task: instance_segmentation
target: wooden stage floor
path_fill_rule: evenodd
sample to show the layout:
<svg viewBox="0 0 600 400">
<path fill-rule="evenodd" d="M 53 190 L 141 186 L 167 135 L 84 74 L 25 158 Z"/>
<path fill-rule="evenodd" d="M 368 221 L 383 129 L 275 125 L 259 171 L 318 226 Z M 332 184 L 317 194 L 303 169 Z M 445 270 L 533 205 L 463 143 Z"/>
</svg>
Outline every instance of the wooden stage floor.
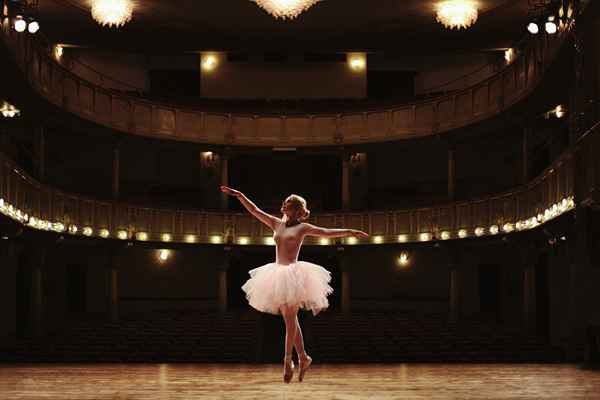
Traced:
<svg viewBox="0 0 600 400">
<path fill-rule="evenodd" d="M 23 399 L 31 400 L 40 399 L 121 399 L 159 400 L 166 399 L 234 399 L 238 400 L 255 399 L 496 399 L 600 399 L 600 371 L 584 370 L 574 365 L 562 364 L 333 364 L 322 365 L 313 364 L 302 383 L 298 383 L 296 373 L 291 384 L 282 383 L 282 366 L 273 364 L 86 364 L 69 365 L 53 364 L 19 365 L 0 364 L 0 400 Z"/>
</svg>

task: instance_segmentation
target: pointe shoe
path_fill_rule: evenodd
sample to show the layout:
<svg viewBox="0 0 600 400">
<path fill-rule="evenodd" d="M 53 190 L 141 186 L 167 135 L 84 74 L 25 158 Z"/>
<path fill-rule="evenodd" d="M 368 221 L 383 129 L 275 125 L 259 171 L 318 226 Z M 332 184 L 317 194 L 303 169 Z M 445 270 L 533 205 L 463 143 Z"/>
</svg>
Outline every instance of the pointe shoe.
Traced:
<svg viewBox="0 0 600 400">
<path fill-rule="evenodd" d="M 299 382 L 302 382 L 305 374 L 312 362 L 312 359 L 308 354 L 304 353 L 303 357 L 299 357 L 299 364 L 300 370 L 298 378 Z"/>
<path fill-rule="evenodd" d="M 294 369 L 294 364 L 292 360 L 292 356 L 290 354 L 289 356 L 285 356 L 284 361 L 284 374 L 283 378 L 285 383 L 290 383 L 293 377 Z"/>
</svg>

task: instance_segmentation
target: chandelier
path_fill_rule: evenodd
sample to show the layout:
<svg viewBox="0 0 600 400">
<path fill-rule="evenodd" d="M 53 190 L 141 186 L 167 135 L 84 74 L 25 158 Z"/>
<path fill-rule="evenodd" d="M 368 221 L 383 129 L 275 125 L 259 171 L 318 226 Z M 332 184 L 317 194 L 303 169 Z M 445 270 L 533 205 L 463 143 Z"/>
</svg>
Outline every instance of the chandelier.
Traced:
<svg viewBox="0 0 600 400">
<path fill-rule="evenodd" d="M 130 21 L 132 17 L 133 5 L 130 0 L 93 0 L 92 11 L 91 11 L 93 19 L 97 21 L 100 24 L 104 26 L 108 25 L 110 27 L 114 26 L 119 27 Z"/>
<path fill-rule="evenodd" d="M 303 12 L 310 8 L 321 0 L 250 0 L 254 2 L 277 19 L 293 19 L 299 16 Z"/>
<path fill-rule="evenodd" d="M 478 13 L 477 9 L 472 1 L 460 0 L 450 0 L 442 2 L 438 6 L 437 15 L 436 20 L 449 29 L 455 29 L 467 28 L 475 23 L 478 17 Z"/>
</svg>

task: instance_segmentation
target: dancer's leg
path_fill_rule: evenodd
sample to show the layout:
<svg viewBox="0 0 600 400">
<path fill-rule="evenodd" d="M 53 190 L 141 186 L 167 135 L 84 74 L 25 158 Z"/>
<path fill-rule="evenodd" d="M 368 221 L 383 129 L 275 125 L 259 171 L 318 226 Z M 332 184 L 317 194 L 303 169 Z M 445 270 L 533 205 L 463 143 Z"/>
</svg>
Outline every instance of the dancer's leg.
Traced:
<svg viewBox="0 0 600 400">
<path fill-rule="evenodd" d="M 292 353 L 297 330 L 296 321 L 296 317 L 298 310 L 298 306 L 287 306 L 283 305 L 280 309 L 286 327 L 285 344 L 284 373 L 284 382 L 289 383 L 293 375 L 293 370 Z"/>
<path fill-rule="evenodd" d="M 296 329 L 296 335 L 294 343 L 299 359 L 301 355 L 305 355 L 305 350 L 303 338 L 303 334 L 299 322 L 297 315 L 296 315 L 295 319 Z"/>
</svg>

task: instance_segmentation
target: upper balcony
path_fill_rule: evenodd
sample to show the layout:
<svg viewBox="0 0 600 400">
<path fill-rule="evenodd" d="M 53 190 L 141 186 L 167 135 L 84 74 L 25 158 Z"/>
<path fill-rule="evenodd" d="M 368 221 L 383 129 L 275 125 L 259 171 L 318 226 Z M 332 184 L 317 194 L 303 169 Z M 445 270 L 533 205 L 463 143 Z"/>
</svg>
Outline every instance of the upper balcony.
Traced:
<svg viewBox="0 0 600 400">
<path fill-rule="evenodd" d="M 107 89 L 100 80 L 83 78 L 56 60 L 52 49 L 27 36 L 19 35 L 4 24 L 2 31 L 3 42 L 10 49 L 30 86 L 47 101 L 69 112 L 108 128 L 131 134 L 157 138 L 219 145 L 281 147 L 319 146 L 368 143 L 407 139 L 437 134 L 467 126 L 492 117 L 517 104 L 533 92 L 552 63 L 565 39 L 569 37 L 569 25 L 554 36 L 540 35 L 530 38 L 514 60 L 492 76 L 477 82 L 470 82 L 468 87 L 406 104 L 373 104 L 361 102 L 343 105 L 338 109 L 327 107 L 295 112 L 260 112 L 254 104 L 242 104 L 236 108 L 255 107 L 253 111 L 217 112 L 214 104 L 188 106 L 169 104 L 132 94 L 125 90 Z"/>
</svg>

